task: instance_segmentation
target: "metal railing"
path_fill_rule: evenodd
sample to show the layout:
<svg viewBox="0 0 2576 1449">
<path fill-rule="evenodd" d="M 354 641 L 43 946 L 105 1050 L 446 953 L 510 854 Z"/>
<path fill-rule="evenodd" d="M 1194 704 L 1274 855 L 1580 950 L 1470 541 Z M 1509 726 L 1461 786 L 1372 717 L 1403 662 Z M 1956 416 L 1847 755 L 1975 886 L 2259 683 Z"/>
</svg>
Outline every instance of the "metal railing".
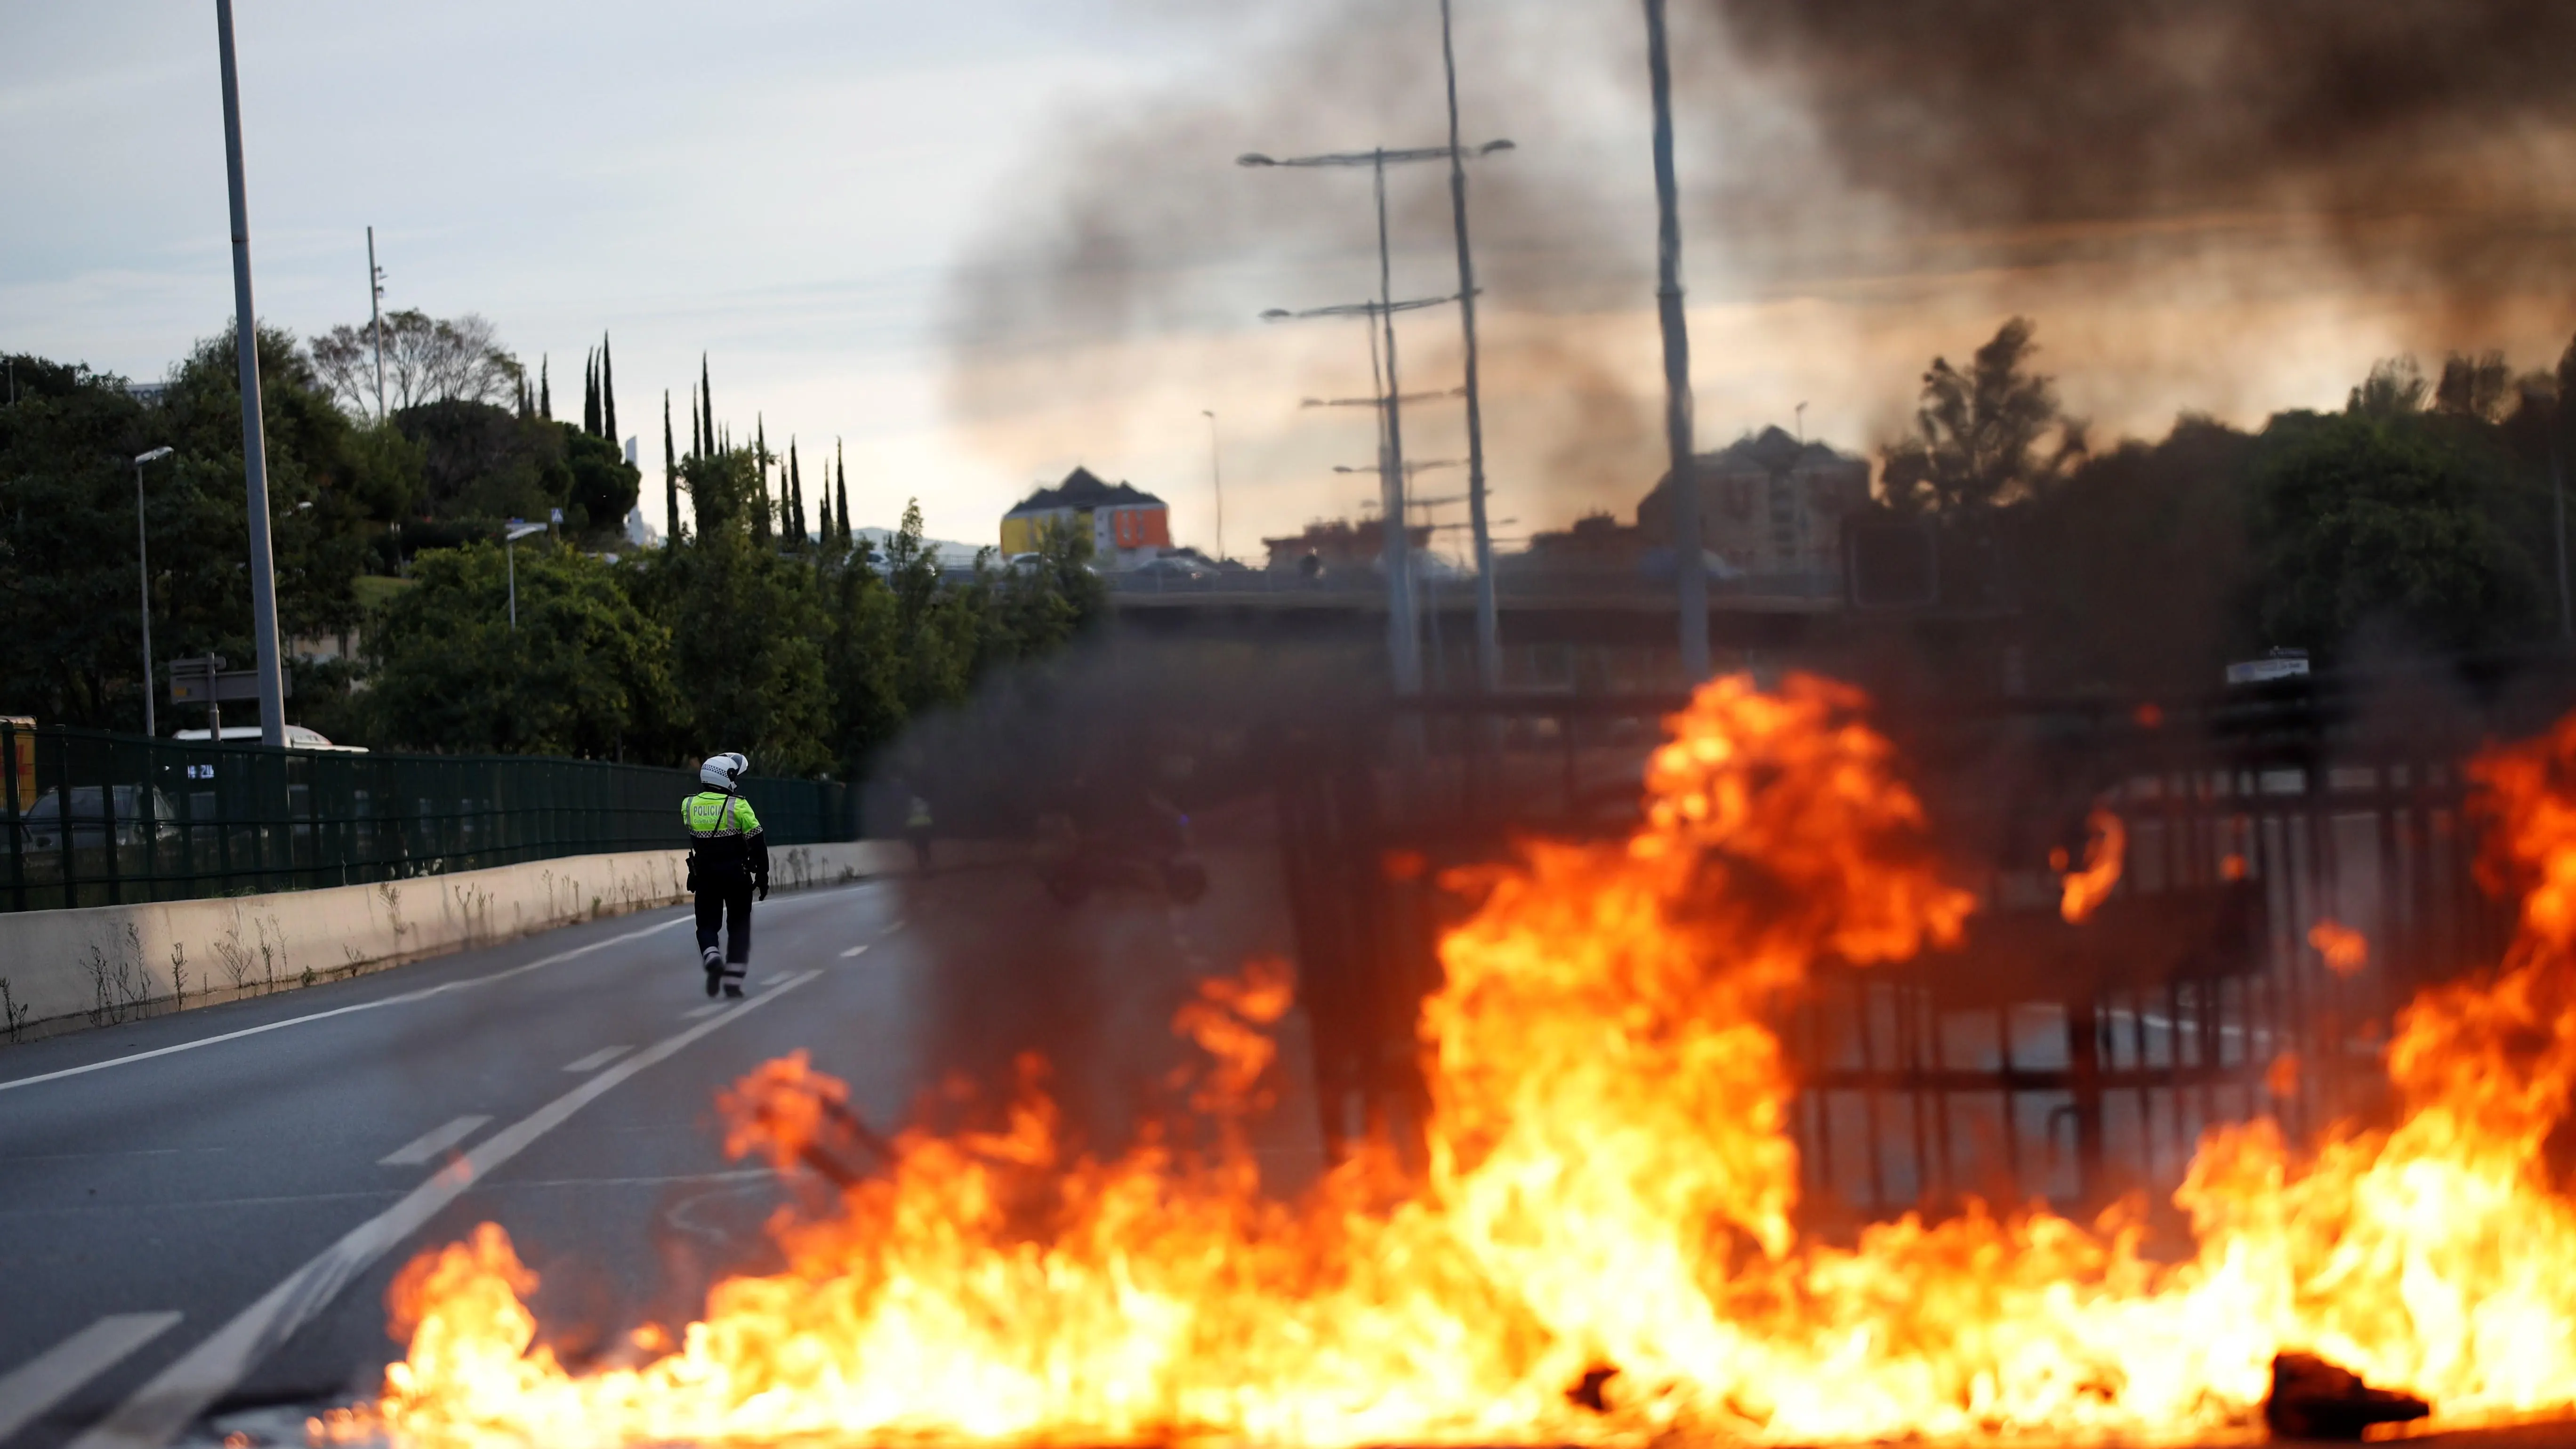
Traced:
<svg viewBox="0 0 2576 1449">
<path fill-rule="evenodd" d="M 449 756 L 309 750 L 161 740 L 71 728 L 0 723 L 0 806 L 5 806 L 6 858 L 0 865 L 0 910 L 16 911 L 196 898 L 369 883 L 574 855 L 684 845 L 677 806 L 699 787 L 694 771 L 547 757 Z M 753 777 L 743 789 L 774 845 L 853 839 L 857 823 L 848 786 L 827 782 Z"/>
<path fill-rule="evenodd" d="M 2021 702 L 1885 719 L 1940 832 L 1947 872 L 1982 897 L 1961 947 L 1903 966 L 1824 970 L 1775 1022 L 1801 1091 L 1789 1118 L 1810 1197 L 1869 1214 L 1975 1191 L 2094 1207 L 2134 1187 L 2171 1188 L 2205 1127 L 2270 1114 L 2295 1133 L 2386 1111 L 2378 1049 L 2393 1013 L 2417 989 L 2498 959 L 2513 913 L 2475 881 L 2476 831 L 2462 764 L 2488 740 L 2532 734 L 2576 699 L 2576 670 L 2536 671 L 2486 704 L 2384 681 L 2374 692 L 2308 684 L 2145 708 Z M 1340 1147 L 1367 1124 L 1418 1121 L 1425 1107 L 1411 1022 L 1440 976 L 1435 942 L 1464 906 L 1438 884 L 1446 868 L 1507 859 L 1514 837 L 1619 838 L 1635 827 L 1645 763 L 1679 697 L 1512 696 L 1414 701 L 1281 751 L 1282 844 L 1327 1138 Z M 2118 890 L 2081 926 L 2062 921 L 2048 852 L 2099 807 L 2122 819 L 2128 842 Z M 2368 940 L 2364 968 L 2330 969 L 2309 933 L 2328 921 Z"/>
</svg>

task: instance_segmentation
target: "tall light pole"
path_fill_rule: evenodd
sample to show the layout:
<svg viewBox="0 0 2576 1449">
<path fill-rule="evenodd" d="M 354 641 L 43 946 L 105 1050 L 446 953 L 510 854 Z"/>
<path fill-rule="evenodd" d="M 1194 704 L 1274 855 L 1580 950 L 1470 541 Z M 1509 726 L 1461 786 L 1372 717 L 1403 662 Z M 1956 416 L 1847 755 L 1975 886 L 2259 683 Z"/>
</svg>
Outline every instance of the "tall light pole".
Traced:
<svg viewBox="0 0 2576 1449">
<path fill-rule="evenodd" d="M 1222 523 L 1223 519 L 1221 475 L 1217 417 L 1213 410 L 1202 409 L 1203 415 L 1209 421 L 1211 457 L 1211 477 L 1215 509 L 1215 537 L 1217 558 L 1221 563 L 1226 556 L 1223 546 Z"/>
<path fill-rule="evenodd" d="M 374 341 L 375 377 L 380 425 L 386 420 L 384 385 L 383 337 L 380 306 L 383 295 L 384 272 L 377 264 L 371 224 L 367 229 L 369 267 L 371 278 L 371 323 Z"/>
<path fill-rule="evenodd" d="M 1325 154 L 1281 159 L 1251 152 L 1237 158 L 1246 167 L 1370 167 L 1379 234 L 1380 298 L 1372 315 L 1382 318 L 1385 363 L 1384 454 L 1387 525 L 1384 549 L 1389 571 L 1390 637 L 1397 690 L 1406 695 L 1420 692 L 1420 653 L 1413 617 L 1409 536 L 1405 528 L 1404 477 L 1402 472 L 1401 401 L 1393 314 L 1397 311 L 1459 299 L 1454 297 L 1430 303 L 1398 303 L 1393 299 L 1385 170 L 1388 165 L 1449 159 L 1455 166 L 1464 154 L 1482 156 L 1513 148 L 1509 140 L 1496 140 L 1465 154 L 1454 142 L 1449 146 Z M 1340 308 L 1293 314 L 1298 316 L 1338 314 L 1360 309 Z"/>
<path fill-rule="evenodd" d="M 264 427 L 246 213 L 246 194 L 231 0 L 217 0 L 221 83 L 224 116 L 236 302 L 238 365 L 243 423 L 245 477 L 253 611 L 252 632 L 255 647 L 263 745 L 283 748 L 283 679 L 278 637 L 272 536 L 268 505 Z"/>
<path fill-rule="evenodd" d="M 505 552 L 508 575 L 508 610 L 509 626 L 512 632 L 516 632 L 515 543 L 519 538 L 546 531 L 548 524 L 511 520 L 505 528 Z"/>
<path fill-rule="evenodd" d="M 1670 523 L 1678 583 L 1679 651 L 1686 682 L 1695 687 L 1709 672 L 1706 587 L 1700 529 L 1698 481 L 1693 463 L 1693 407 L 1686 322 L 1680 278 L 1680 242 L 1664 0 L 1643 0 L 1648 36 L 1648 56 L 1653 112 L 1653 161 L 1658 202 L 1658 296 L 1667 397 L 1666 424 L 1672 487 Z"/>
<path fill-rule="evenodd" d="M 137 497 L 138 553 L 141 605 L 140 615 L 143 675 L 143 692 L 146 736 L 157 736 L 154 671 L 150 633 L 150 608 L 147 530 L 145 520 L 143 465 L 170 456 L 174 450 L 168 446 L 160 446 L 134 457 Z"/>
<path fill-rule="evenodd" d="M 1453 226 L 1458 261 L 1460 309 L 1464 346 L 1465 419 L 1467 432 L 1469 520 L 1476 580 L 1476 658 L 1479 689 L 1490 694 L 1500 683 L 1500 663 L 1495 571 L 1489 527 L 1482 438 L 1474 278 L 1469 237 L 1464 156 L 1461 141 L 1450 0 L 1440 0 L 1447 111 Z"/>
<path fill-rule="evenodd" d="M 1421 685 L 1420 650 L 1411 582 L 1409 535 L 1405 527 L 1405 470 L 1397 421 L 1403 394 L 1390 347 L 1379 393 L 1381 423 L 1380 472 L 1383 510 L 1390 521 L 1385 524 L 1382 557 L 1387 575 L 1391 669 L 1398 694 L 1418 694 Z M 1261 314 L 1265 322 L 1355 315 L 1370 318 L 1373 362 L 1378 341 L 1377 319 L 1401 311 L 1448 305 L 1455 297 L 1438 297 L 1395 302 L 1373 301 L 1292 311 L 1272 309 Z"/>
</svg>

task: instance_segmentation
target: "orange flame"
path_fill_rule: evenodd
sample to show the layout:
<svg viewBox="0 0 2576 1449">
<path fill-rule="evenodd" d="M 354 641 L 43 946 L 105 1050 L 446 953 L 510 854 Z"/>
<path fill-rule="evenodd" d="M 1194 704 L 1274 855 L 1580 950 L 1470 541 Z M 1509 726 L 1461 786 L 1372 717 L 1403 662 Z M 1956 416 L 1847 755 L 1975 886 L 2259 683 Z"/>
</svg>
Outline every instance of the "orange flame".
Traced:
<svg viewBox="0 0 2576 1449">
<path fill-rule="evenodd" d="M 2319 952 L 2328 968 L 2338 975 L 2348 977 L 2358 973 L 2367 965 L 2369 954 L 2368 941 L 2363 933 L 2326 918 L 2315 922 L 2307 936 L 2308 944 Z"/>
<path fill-rule="evenodd" d="M 2576 1396 L 2576 1211 L 2552 1189 L 2540 1150 L 2576 1088 L 2576 726 L 2478 767 L 2498 824 L 2491 870 L 2531 888 L 2513 951 L 2495 973 L 2427 993 L 2403 1015 L 2388 1061 L 2406 1115 L 2388 1132 L 2341 1131 L 2294 1158 L 2269 1121 L 2211 1132 L 2176 1199 L 2194 1224 L 2198 1251 L 2169 1266 L 2143 1258 L 2133 1215 L 2086 1227 L 2041 1210 L 1900 1219 L 1839 1248 L 1799 1237 L 1788 1080 L 1762 1008 L 1828 954 L 1856 963 L 1897 960 L 1958 933 L 1969 899 L 1936 876 L 1919 807 L 1845 688 L 1796 678 L 1775 696 L 1730 678 L 1704 686 L 1650 765 L 1648 821 L 1624 846 L 1530 845 L 1517 864 L 1451 883 L 1483 890 L 1476 912 L 1440 944 L 1446 979 L 1419 1022 L 1432 1099 L 1425 1169 L 1408 1178 L 1384 1152 L 1362 1152 L 1295 1205 L 1268 1200 L 1239 1141 L 1199 1155 L 1154 1134 L 1115 1162 L 1066 1155 L 1044 1094 L 1026 1085 L 1002 1131 L 898 1138 L 886 1173 L 846 1184 L 835 1216 L 779 1224 L 785 1271 L 722 1282 L 671 1350 L 638 1367 L 571 1374 L 535 1341 L 526 1274 L 495 1227 L 415 1262 L 396 1287 L 397 1321 L 411 1336 L 371 1421 L 407 1443 L 568 1445 L 882 1437 L 1020 1444 L 1132 1444 L 1208 1435 L 1282 1443 L 1641 1443 L 1668 1435 L 1777 1443 L 2043 1430 L 2084 1437 L 2195 1432 L 2250 1423 L 2276 1350 L 2302 1348 L 2433 1401 L 2440 1416 L 2567 1407 Z M 1178 1023 L 1217 1059 L 1197 1085 L 1211 1111 L 1236 1109 L 1267 1059 L 1243 1038 L 1285 1009 L 1285 973 L 1269 965 L 1202 993 Z M 727 1097 L 736 1145 L 770 1150 L 833 1116 L 835 1089 L 795 1060 L 762 1068 Z"/>
<path fill-rule="evenodd" d="M 2087 815 L 2089 833 L 2084 868 L 2070 872 L 2063 848 L 2051 852 L 2051 867 L 2062 875 L 2061 916 L 2068 924 L 2083 922 L 2114 889 L 2122 875 L 2125 853 L 2125 826 L 2118 816 L 2105 808 L 2097 807 Z"/>
</svg>

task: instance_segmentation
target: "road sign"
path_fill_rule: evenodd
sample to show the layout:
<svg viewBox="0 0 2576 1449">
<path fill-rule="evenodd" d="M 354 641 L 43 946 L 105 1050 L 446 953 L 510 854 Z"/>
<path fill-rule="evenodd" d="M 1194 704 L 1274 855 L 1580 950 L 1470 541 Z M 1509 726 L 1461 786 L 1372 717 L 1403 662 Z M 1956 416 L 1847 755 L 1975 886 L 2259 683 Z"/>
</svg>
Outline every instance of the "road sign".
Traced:
<svg viewBox="0 0 2576 1449">
<path fill-rule="evenodd" d="M 208 668 L 209 658 L 185 660 L 172 664 L 169 697 L 174 704 L 195 704 L 254 701 L 259 698 L 257 671 L 223 671 L 220 666 L 225 662 L 220 656 L 211 656 L 212 669 Z M 281 671 L 285 697 L 293 695 L 291 673 Z"/>
</svg>

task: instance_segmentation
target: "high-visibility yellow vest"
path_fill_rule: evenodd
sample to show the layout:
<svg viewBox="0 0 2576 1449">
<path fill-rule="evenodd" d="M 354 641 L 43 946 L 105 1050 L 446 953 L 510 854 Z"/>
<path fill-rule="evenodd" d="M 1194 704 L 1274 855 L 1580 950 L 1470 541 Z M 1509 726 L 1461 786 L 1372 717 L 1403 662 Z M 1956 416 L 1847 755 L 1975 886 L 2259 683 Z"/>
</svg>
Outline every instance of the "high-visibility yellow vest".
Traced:
<svg viewBox="0 0 2576 1449">
<path fill-rule="evenodd" d="M 729 836 L 747 836 L 760 833 L 762 829 L 749 802 L 738 796 L 716 791 L 703 791 L 687 799 L 683 806 L 684 821 L 693 839 L 704 840 Z"/>
</svg>

